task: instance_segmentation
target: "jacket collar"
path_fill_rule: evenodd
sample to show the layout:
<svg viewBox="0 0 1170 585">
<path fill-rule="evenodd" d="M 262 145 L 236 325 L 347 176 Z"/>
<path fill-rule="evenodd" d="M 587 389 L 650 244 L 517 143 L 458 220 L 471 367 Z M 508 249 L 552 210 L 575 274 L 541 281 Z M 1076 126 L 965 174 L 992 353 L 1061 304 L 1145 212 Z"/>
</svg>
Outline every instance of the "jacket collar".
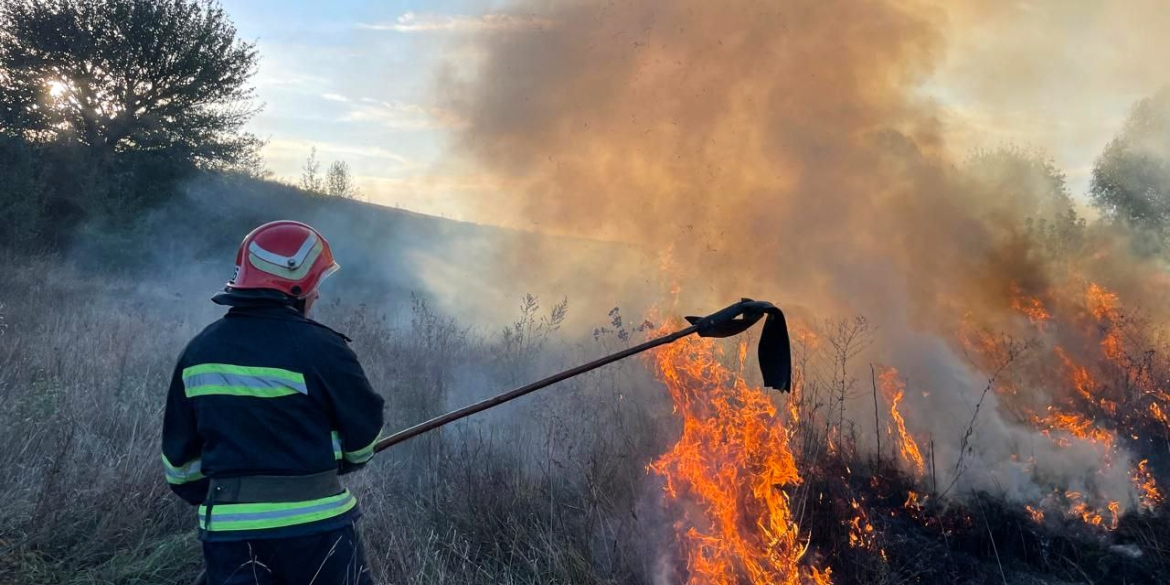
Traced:
<svg viewBox="0 0 1170 585">
<path fill-rule="evenodd" d="M 281 292 L 267 289 L 228 289 L 213 296 L 211 300 L 216 304 L 229 307 L 233 310 L 258 310 L 271 309 L 279 312 L 284 311 L 299 313 L 297 309 L 298 300 Z"/>
<path fill-rule="evenodd" d="M 348 342 L 352 341 L 349 337 L 331 328 L 305 316 L 298 308 L 299 300 L 278 291 L 267 289 L 238 289 L 234 290 L 230 288 L 213 296 L 211 301 L 217 304 L 230 307 L 227 316 L 252 316 L 303 321 L 333 332 Z"/>
</svg>

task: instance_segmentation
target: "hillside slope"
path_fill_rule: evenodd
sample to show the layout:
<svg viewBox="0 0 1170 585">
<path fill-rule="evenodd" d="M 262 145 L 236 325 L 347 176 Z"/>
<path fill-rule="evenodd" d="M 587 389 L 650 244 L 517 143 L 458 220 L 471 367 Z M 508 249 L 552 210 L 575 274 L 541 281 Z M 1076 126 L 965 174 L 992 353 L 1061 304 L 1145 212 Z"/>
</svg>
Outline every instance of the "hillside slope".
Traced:
<svg viewBox="0 0 1170 585">
<path fill-rule="evenodd" d="M 315 196 L 283 184 L 234 176 L 206 175 L 186 185 L 181 195 L 141 220 L 131 233 L 96 233 L 80 238 L 70 255 L 81 266 L 99 270 L 114 264 L 135 271 L 148 267 L 163 274 L 159 280 L 178 290 L 216 292 L 231 272 L 236 245 L 248 231 L 263 222 L 281 219 L 301 220 L 318 228 L 332 243 L 342 270 L 329 282 L 324 292 L 363 302 L 381 303 L 404 298 L 412 292 L 425 295 L 447 314 L 475 321 L 477 316 L 497 322 L 502 315 L 512 316 L 522 295 L 533 294 L 550 301 L 566 297 L 576 306 L 572 316 L 595 321 L 616 305 L 628 306 L 650 297 L 655 284 L 652 254 L 628 245 L 544 235 L 456 221 L 358 201 Z M 537 264 L 530 252 L 539 249 L 541 258 L 558 257 L 564 262 Z M 620 281 L 619 274 L 646 274 L 641 282 Z"/>
</svg>

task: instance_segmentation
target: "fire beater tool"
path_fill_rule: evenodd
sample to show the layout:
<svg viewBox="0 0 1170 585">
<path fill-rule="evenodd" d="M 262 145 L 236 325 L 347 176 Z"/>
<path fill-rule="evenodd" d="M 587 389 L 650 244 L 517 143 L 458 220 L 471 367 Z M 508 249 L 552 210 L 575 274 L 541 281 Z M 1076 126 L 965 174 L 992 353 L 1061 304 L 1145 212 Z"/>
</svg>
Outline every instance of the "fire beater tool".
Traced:
<svg viewBox="0 0 1170 585">
<path fill-rule="evenodd" d="M 418 424 L 380 439 L 375 445 L 376 453 L 419 435 L 565 380 L 657 347 L 669 344 L 694 334 L 704 337 L 725 338 L 740 334 L 762 319 L 766 318 L 758 349 L 758 357 L 765 386 L 782 391 L 790 391 L 792 370 L 790 344 L 786 322 L 782 312 L 770 302 L 745 299 L 706 317 L 685 317 L 691 325 L 686 328 L 556 374 L 522 387 L 497 395 Z"/>
</svg>

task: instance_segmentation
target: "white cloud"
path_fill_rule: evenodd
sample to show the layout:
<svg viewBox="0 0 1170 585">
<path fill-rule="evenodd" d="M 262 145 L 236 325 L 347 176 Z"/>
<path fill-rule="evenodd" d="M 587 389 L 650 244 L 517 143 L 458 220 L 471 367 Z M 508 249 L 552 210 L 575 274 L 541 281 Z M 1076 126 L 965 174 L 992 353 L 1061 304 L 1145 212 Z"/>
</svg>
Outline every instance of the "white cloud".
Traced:
<svg viewBox="0 0 1170 585">
<path fill-rule="evenodd" d="M 407 33 L 420 32 L 468 32 L 498 30 L 512 30 L 526 28 L 538 28 L 551 26 L 553 21 L 533 16 L 526 16 L 498 13 L 491 13 L 478 16 L 458 15 L 420 14 L 407 11 L 392 23 L 359 24 L 359 27 L 374 30 L 384 30 Z"/>
<path fill-rule="evenodd" d="M 361 98 L 341 120 L 348 122 L 367 122 L 374 123 L 393 130 L 415 130 L 445 128 L 458 128 L 466 123 L 453 113 L 437 107 L 394 101 L 383 101 L 370 98 Z"/>
<path fill-rule="evenodd" d="M 400 101 L 396 100 L 388 101 L 367 97 L 355 98 L 336 93 L 318 94 L 321 99 L 338 104 L 343 104 L 340 110 L 334 110 L 329 120 L 340 122 L 361 122 L 375 124 L 391 130 L 422 130 L 460 128 L 467 123 L 452 112 L 438 107 Z"/>
<path fill-rule="evenodd" d="M 388 161 L 395 164 L 394 171 L 399 171 L 419 167 L 418 162 L 401 154 L 381 147 L 352 145 L 304 140 L 272 140 L 265 145 L 263 154 L 269 159 L 292 160 L 300 164 L 308 155 L 312 148 L 317 148 L 318 156 L 321 160 L 342 156 L 351 156 Z"/>
<path fill-rule="evenodd" d="M 432 194 L 443 192 L 494 192 L 500 189 L 506 182 L 493 175 L 481 173 L 467 173 L 465 174 L 421 174 L 398 177 L 384 177 L 364 176 L 360 178 L 376 189 L 385 192 L 401 192 L 405 191 Z"/>
<path fill-rule="evenodd" d="M 254 80 L 258 87 L 287 88 L 298 88 L 318 86 L 328 83 L 328 79 L 320 76 L 284 70 L 274 67 L 261 69 Z"/>
</svg>

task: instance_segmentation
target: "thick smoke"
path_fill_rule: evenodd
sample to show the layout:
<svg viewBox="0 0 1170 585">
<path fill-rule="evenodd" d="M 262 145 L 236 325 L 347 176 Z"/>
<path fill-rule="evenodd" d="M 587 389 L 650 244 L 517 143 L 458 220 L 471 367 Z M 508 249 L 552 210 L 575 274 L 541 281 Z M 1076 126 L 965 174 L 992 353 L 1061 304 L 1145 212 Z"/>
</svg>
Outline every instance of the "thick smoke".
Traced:
<svg viewBox="0 0 1170 585">
<path fill-rule="evenodd" d="M 947 127 L 954 111 L 924 90 L 945 62 L 950 72 L 963 61 L 948 57 L 949 39 L 1009 17 L 1020 7 L 1006 3 L 943 7 L 899 0 L 757 1 L 643 0 L 623 2 L 514 3 L 516 12 L 541 15 L 540 26 L 481 36 L 483 59 L 472 76 L 446 75 L 441 93 L 467 125 L 458 137 L 458 151 L 499 178 L 504 195 L 480 208 L 480 217 L 558 234 L 632 243 L 663 258 L 662 293 L 648 301 L 668 300 L 665 284 L 679 282 L 681 307 L 713 307 L 743 296 L 770 299 L 811 316 L 865 314 L 878 328 L 871 359 L 897 365 L 912 382 L 905 401 L 912 432 L 935 438 L 938 461 L 952 462 L 989 376 L 952 342 L 966 315 L 976 315 L 979 327 L 1017 326 L 1021 319 L 1009 301 L 1017 291 L 1036 296 L 1057 286 L 1025 220 L 1066 213 L 1070 202 L 1043 189 L 1003 190 L 964 171 L 946 137 L 964 130 Z M 1002 414 L 994 392 L 981 407 L 977 453 L 962 488 L 993 489 L 1032 500 L 1043 490 L 1031 480 L 1039 476 L 1074 488 L 1089 481 L 1123 502 L 1129 492 L 1126 464 L 1103 470 L 1089 447 L 1045 452 L 1051 440 Z M 572 260 L 561 252 L 529 247 L 517 251 L 522 272 Z M 1141 266 L 1127 260 L 1107 268 L 1123 294 L 1140 289 Z M 1010 455 L 1032 452 L 1037 472 L 1023 474 Z M 1077 4 L 1069 12 L 1088 16 L 1093 11 Z M 643 283 L 644 274 L 625 274 L 629 283 Z M 1010 78 L 1024 84 L 1028 78 L 1012 68 Z M 940 484 L 951 472 L 940 462 Z M 1124 248 L 1108 251 L 1124 259 Z"/>
</svg>

